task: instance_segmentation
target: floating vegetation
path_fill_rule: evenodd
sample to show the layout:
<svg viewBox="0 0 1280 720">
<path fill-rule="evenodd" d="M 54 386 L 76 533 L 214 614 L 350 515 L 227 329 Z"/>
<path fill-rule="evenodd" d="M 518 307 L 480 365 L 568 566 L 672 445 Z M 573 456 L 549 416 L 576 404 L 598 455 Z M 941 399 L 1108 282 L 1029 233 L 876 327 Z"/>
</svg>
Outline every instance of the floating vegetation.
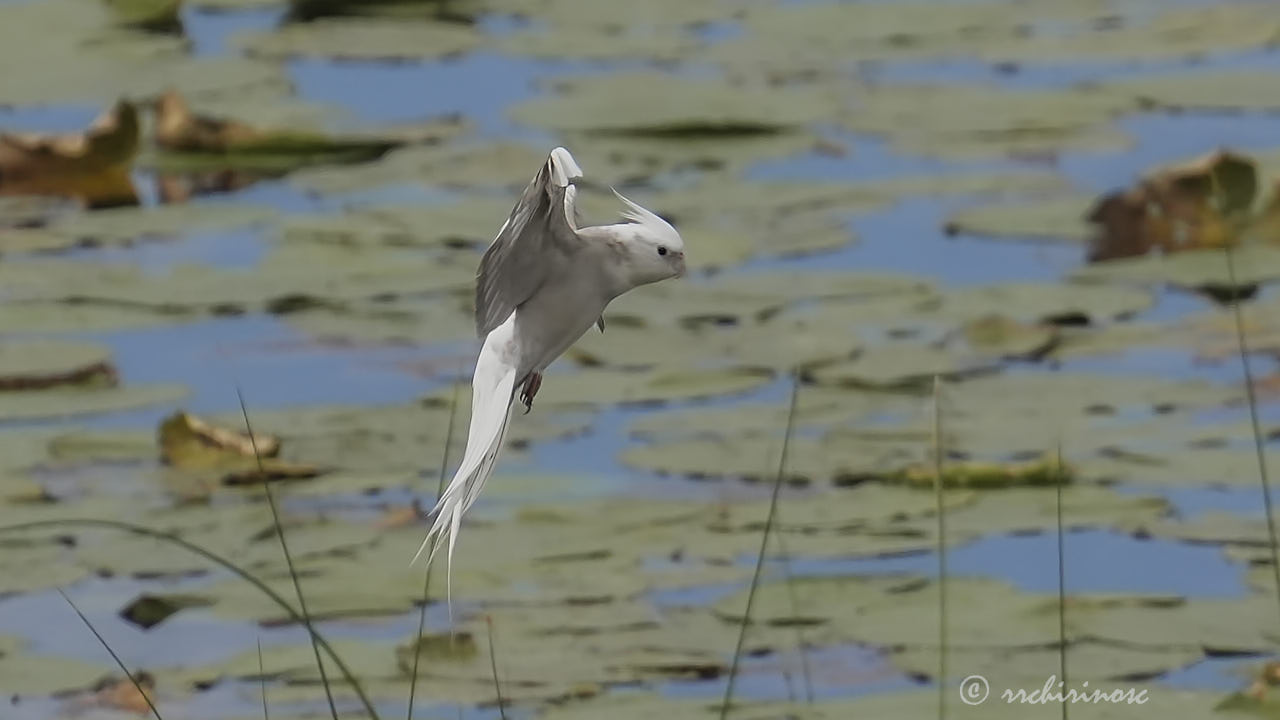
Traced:
<svg viewBox="0 0 1280 720">
<path fill-rule="evenodd" d="M 114 0 L 0 3 L 0 139 L 0 526 L 0 688 L 22 717 L 143 713 L 260 717 L 314 716 L 326 689 L 341 713 L 401 713 L 413 687 L 420 713 L 552 718 L 713 718 L 732 675 L 731 718 L 930 718 L 943 694 L 948 718 L 1059 718 L 1060 706 L 955 702 L 953 680 L 977 672 L 999 686 L 1037 688 L 1068 663 L 1071 683 L 1147 692 L 1145 706 L 1069 707 L 1072 717 L 1203 718 L 1218 709 L 1267 714 L 1276 668 L 1255 658 L 1280 648 L 1268 522 L 1250 506 L 1259 468 L 1236 371 L 1237 325 L 1219 303 L 1239 303 L 1261 418 L 1271 418 L 1280 378 L 1268 361 L 1279 349 L 1276 153 L 1252 146 L 1270 130 L 1278 82 L 1265 72 L 1280 14 L 1267 4 L 1050 1 L 757 3 L 751 0 L 663 0 L 627 5 L 557 0 Z M 595 178 L 654 208 L 689 237 L 688 277 L 621 297 L 548 374 L 535 412 L 511 421 L 512 462 L 470 514 L 453 579 L 451 618 L 407 561 L 420 540 L 440 458 L 462 442 L 474 338 L 474 269 L 534 167 L 553 143 L 568 146 Z M 117 648 L 123 669 L 91 645 L 74 654 L 43 625 L 62 588 Z M 1238 583 L 1167 593 L 1168 557 L 1202 553 Z M 614 222 L 617 203 L 604 187 L 579 186 L 583 223 Z M 1243 670 L 1236 693 L 1184 688 L 1212 662 Z M 1040 582 L 1056 533 L 1070 568 L 1059 594 Z M 941 484 L 935 496 L 930 392 L 939 378 Z M 247 431 L 229 388 L 244 383 L 264 404 Z M 1147 170 L 1135 165 L 1207 151 L 1228 139 L 1241 145 Z M 788 416 L 794 425 L 783 472 L 776 465 Z M 942 582 L 947 585 L 947 632 L 935 625 Z M 793 368 L 799 375 L 793 412 L 781 391 Z M 1076 557 L 1086 538 L 1106 552 Z"/>
</svg>

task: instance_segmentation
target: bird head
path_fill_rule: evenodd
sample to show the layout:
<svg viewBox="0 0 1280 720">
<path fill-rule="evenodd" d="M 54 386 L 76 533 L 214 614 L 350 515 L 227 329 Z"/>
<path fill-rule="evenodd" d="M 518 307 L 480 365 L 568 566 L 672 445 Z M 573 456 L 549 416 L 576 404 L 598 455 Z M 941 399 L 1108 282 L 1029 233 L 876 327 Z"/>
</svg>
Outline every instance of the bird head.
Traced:
<svg viewBox="0 0 1280 720">
<path fill-rule="evenodd" d="M 615 191 L 618 198 L 626 206 L 621 215 L 631 222 L 628 228 L 633 230 L 625 240 L 630 262 L 631 280 L 636 286 L 648 284 L 683 275 L 686 269 L 685 261 L 684 242 L 677 230 L 665 220 Z"/>
</svg>

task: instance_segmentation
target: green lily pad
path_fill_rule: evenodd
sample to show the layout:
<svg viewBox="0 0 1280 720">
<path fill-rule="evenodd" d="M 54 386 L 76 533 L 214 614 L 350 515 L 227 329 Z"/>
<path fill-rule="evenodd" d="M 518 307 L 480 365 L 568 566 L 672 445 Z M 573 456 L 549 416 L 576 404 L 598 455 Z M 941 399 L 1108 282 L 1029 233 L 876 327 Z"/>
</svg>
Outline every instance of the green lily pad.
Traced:
<svg viewBox="0 0 1280 720">
<path fill-rule="evenodd" d="M 844 124 L 854 131 L 882 135 L 902 151 L 929 155 L 958 156 L 1050 154 L 1075 147 L 1110 149 L 1126 144 L 1123 134 L 1105 127 L 1111 119 L 1127 108 L 1128 103 L 1114 95 L 1092 90 L 1003 90 L 988 86 L 882 86 L 867 88 L 860 92 L 855 107 L 845 113 Z"/>
<path fill-rule="evenodd" d="M 111 413 L 151 406 L 171 404 L 180 400 L 188 392 L 184 386 L 153 384 L 84 390 L 62 389 L 35 391 L 19 391 L 5 394 L 4 402 L 0 407 L 0 421 L 61 419 Z"/>
<path fill-rule="evenodd" d="M 1153 294 L 1143 289 L 1084 283 L 1043 284 L 1025 283 L 1011 283 L 958 289 L 947 291 L 938 298 L 934 311 L 941 316 L 963 321 L 995 314 L 1004 315 L 1030 322 L 1063 322 L 1077 325 L 1080 320 L 1093 323 L 1129 317 L 1149 308 L 1154 302 Z"/>
<path fill-rule="evenodd" d="M 31 196 L 10 196 L 0 197 L 0 228 L 10 229 L 40 226 L 63 213 L 75 209 L 75 204 L 62 198 L 35 195 Z M 4 245 L 0 248 L 0 252 L 19 252 L 42 249 L 37 245 L 32 247 L 22 242 L 15 242 L 6 235 Z"/>
<path fill-rule="evenodd" d="M 0 61 L 9 67 L 39 68 L 39 72 L 10 73 L 0 80 L 0 100 L 16 104 L 34 104 L 94 101 L 111 102 L 121 97 L 157 95 L 169 87 L 179 87 L 189 95 L 227 93 L 266 92 L 278 95 L 287 92 L 289 85 L 283 67 L 247 59 L 191 57 L 181 37 L 147 34 L 113 27 L 115 21 L 106 3 L 85 4 L 76 0 L 54 0 L 36 3 L 9 3 L 0 9 Z"/>
<path fill-rule="evenodd" d="M 927 2 L 912 8 L 917 11 L 904 14 L 897 8 L 882 3 L 816 4 L 799 6 L 749 5 L 744 20 L 744 35 L 716 44 L 706 54 L 709 59 L 726 64 L 736 72 L 806 77 L 832 66 L 831 58 L 855 60 L 894 60 L 970 56 L 987 44 L 1023 35 L 1026 25 L 1051 19 L 1070 19 L 1090 16 L 1088 9 L 1075 5 L 1037 3 L 1030 7 L 1001 2 L 948 3 Z"/>
<path fill-rule="evenodd" d="M 852 359 L 819 367 L 811 371 L 813 379 L 820 384 L 854 387 L 896 390 L 923 391 L 932 386 L 935 377 L 951 380 L 999 370 L 998 360 L 978 357 L 966 357 L 954 351 L 942 348 L 901 343 L 893 343 L 866 349 Z"/>
<path fill-rule="evenodd" d="M 621 185 L 642 182 L 657 175 L 685 171 L 712 171 L 724 173 L 738 173 L 759 162 L 787 157 L 812 149 L 819 141 L 809 132 L 794 131 L 744 137 L 703 136 L 694 138 L 663 138 L 592 134 L 588 132 L 571 134 L 566 144 L 589 175 L 607 177 Z"/>
<path fill-rule="evenodd" d="M 970 350 L 978 353 L 1004 359 L 1038 359 L 1049 353 L 1059 342 L 1058 330 L 1050 325 L 1022 323 L 1002 315 L 984 315 L 965 323 L 960 329 L 959 336 Z"/>
<path fill-rule="evenodd" d="M 667 367 L 684 363 L 715 364 L 729 367 L 768 368 L 784 370 L 847 358 L 862 346 L 856 338 L 814 330 L 771 325 L 740 327 L 695 326 L 691 328 L 635 327 L 617 321 L 603 333 L 589 332 L 568 351 L 567 355 L 588 366 L 635 367 Z"/>
<path fill-rule="evenodd" d="M 190 319 L 189 315 L 182 313 L 159 314 L 145 309 L 89 304 L 64 303 L 45 301 L 14 301 L 0 303 L 0 332 L 17 333 L 56 333 L 99 332 L 109 330 L 175 325 Z M 63 242 L 63 238 L 57 238 L 58 244 Z"/>
<path fill-rule="evenodd" d="M 1272 74 L 1254 71 L 1201 71 L 1179 72 L 1157 75 L 1147 74 L 1129 79 L 1119 79 L 1103 84 L 1103 90 L 1132 97 L 1141 104 L 1174 110 L 1209 110 L 1270 109 L 1278 107 L 1274 98 L 1280 90 L 1280 83 Z"/>
<path fill-rule="evenodd" d="M 558 95 L 531 100 L 517 105 L 511 111 L 512 117 L 519 122 L 566 131 L 589 131 L 641 136 L 701 136 L 770 134 L 828 117 L 836 105 L 835 99 L 824 92 L 700 80 L 653 72 L 625 72 L 606 75 L 567 78 L 556 83 Z M 662 103 L 651 102 L 654 97 L 663 97 Z"/>
<path fill-rule="evenodd" d="M 1022 200 L 1015 203 L 1005 203 L 976 206 L 953 214 L 946 221 L 947 233 L 973 235 L 998 240 L 1042 240 L 1080 242 L 1087 240 L 1091 232 L 1085 218 L 1095 199 L 1087 196 L 1073 196 Z"/>
<path fill-rule="evenodd" d="M 1067 676 L 1072 687 L 1079 689 L 1086 680 L 1093 686 L 1129 686 L 1119 681 L 1153 677 L 1188 666 L 1204 658 L 1204 652 L 1195 648 L 1142 649 L 1091 642 L 1069 644 L 1066 655 Z M 963 676 L 977 674 L 1006 686 L 1025 687 L 1029 690 L 1042 687 L 1045 680 L 1052 676 L 1063 678 L 1060 653 L 1057 648 L 1014 650 L 956 650 L 948 656 L 948 667 L 960 669 Z M 890 663 L 916 677 L 937 676 L 939 653 L 936 648 L 911 648 L 889 654 Z"/>
<path fill-rule="evenodd" d="M 624 320 L 635 325 L 662 325 L 664 319 L 695 327 L 702 324 L 729 325 L 745 325 L 762 322 L 789 305 L 811 300 L 847 298 L 853 301 L 880 301 L 891 296 L 904 296 L 916 300 L 929 295 L 931 289 L 925 278 L 905 275 L 853 272 L 810 272 L 742 273 L 702 282 L 671 282 L 648 285 L 629 292 L 612 302 L 605 312 L 606 322 Z"/>
<path fill-rule="evenodd" d="M 29 391 L 68 386 L 105 388 L 115 386 L 118 374 L 111 362 L 110 349 L 92 344 L 45 340 L 6 342 L 0 349 L 0 391 Z"/>
<path fill-rule="evenodd" d="M 1012 34 L 980 45 L 978 51 L 982 58 L 995 62 L 1023 60 L 1037 62 L 1072 61 L 1082 58 L 1117 61 L 1126 60 L 1167 60 L 1200 56 L 1210 53 L 1237 52 L 1268 46 L 1280 23 L 1272 8 L 1252 5 L 1231 5 L 1227 6 L 1171 7 L 1163 11 L 1131 15 L 1116 27 L 1106 23 L 1081 22 L 1068 32 Z"/>
<path fill-rule="evenodd" d="M 353 167 L 306 169 L 290 175 L 290 182 L 306 189 L 324 193 L 341 193 L 365 190 L 372 187 L 406 183 L 416 183 L 435 187 L 454 188 L 509 188 L 515 193 L 526 184 L 546 158 L 545 152 L 517 143 L 478 143 L 409 146 L 392 151 L 376 162 Z M 512 206 L 519 194 L 511 194 Z M 594 170 L 591 177 L 600 179 Z"/>
<path fill-rule="evenodd" d="M 426 22 L 411 19 L 345 18 L 341 19 L 320 19 L 305 23 L 288 24 L 271 32 L 245 34 L 233 40 L 250 55 L 275 59 L 305 56 L 373 60 L 393 60 L 435 58 L 459 54 L 475 47 L 481 37 L 474 29 L 458 23 Z"/>
<path fill-rule="evenodd" d="M 739 435 L 779 436 L 786 424 L 789 404 L 785 401 L 773 404 L 738 403 L 728 407 L 704 408 L 685 408 L 647 412 L 629 425 L 629 432 L 636 437 L 669 439 L 702 436 L 734 437 Z M 910 412 L 917 409 L 918 403 L 897 395 L 822 387 L 802 384 L 797 391 L 797 403 L 794 424 L 796 428 L 856 426 L 877 416 Z"/>
<path fill-rule="evenodd" d="M 610 32 L 605 29 L 579 25 L 539 27 L 504 34 L 497 38 L 496 45 L 504 53 L 516 56 L 526 56 L 559 60 L 568 57 L 596 61 L 635 58 L 633 59 L 674 61 L 687 56 L 704 43 L 692 30 L 657 30 L 650 28 L 637 27 L 614 20 Z"/>
<path fill-rule="evenodd" d="M 773 372 L 744 368 L 719 370 L 684 370 L 668 369 L 645 373 L 591 369 L 570 373 L 546 375 L 536 403 L 565 406 L 608 404 L 649 404 L 743 393 L 767 385 L 773 378 Z"/>
<path fill-rule="evenodd" d="M 158 454 L 154 434 L 146 431 L 102 431 L 80 430 L 60 434 L 52 438 L 47 445 L 49 457 L 55 461 L 77 463 L 154 460 Z"/>
<path fill-rule="evenodd" d="M 275 214 L 270 209 L 239 205 L 231 207 L 202 204 L 185 204 L 181 205 L 162 205 L 146 208 L 116 208 L 64 216 L 38 230 L 18 232 L 16 239 L 20 243 L 25 233 L 31 233 L 47 239 L 40 249 L 47 250 L 67 249 L 81 246 L 120 245 L 145 240 L 176 237 L 192 232 L 221 228 L 257 225 L 269 219 Z"/>
<path fill-rule="evenodd" d="M 280 226 L 283 239 L 288 242 L 300 242 L 352 247 L 373 246 L 437 248 L 443 246 L 479 248 L 487 247 L 510 212 L 514 201 L 504 197 L 475 197 L 463 201 L 431 206 L 397 207 L 375 207 L 349 211 L 338 217 L 310 215 L 287 219 Z"/>
<path fill-rule="evenodd" d="M 728 438 L 697 438 L 633 446 L 621 453 L 620 460 L 626 465 L 658 472 L 696 478 L 711 477 L 736 477 L 751 480 L 773 480 L 777 471 L 777 453 L 758 439 L 748 436 Z M 844 443 L 837 447 L 827 446 L 812 438 L 798 437 L 791 441 L 789 459 L 785 472 L 787 477 L 818 481 L 829 480 L 839 482 L 849 478 L 862 479 L 879 476 L 926 459 L 927 446 L 913 442 L 878 442 Z"/>
<path fill-rule="evenodd" d="M 107 4 L 111 9 L 119 23 L 125 26 L 155 32 L 181 32 L 182 25 L 179 13 L 181 0 L 108 0 Z"/>
<path fill-rule="evenodd" d="M 256 267 L 249 269 L 225 269 L 194 265 L 179 265 L 163 273 L 148 272 L 136 266 L 25 262 L 22 271 L 12 267 L 0 268 L 0 280 L 9 281 L 8 287 L 19 298 L 87 302 L 138 308 L 163 313 L 199 311 L 233 315 L 255 309 L 284 313 L 316 305 L 339 305 L 343 302 L 435 290 L 469 289 L 474 282 L 474 260 L 449 254 L 433 257 L 405 248 L 340 247 L 310 243 L 287 243 L 276 246 Z"/>
<path fill-rule="evenodd" d="M 349 303 L 340 308 L 314 308 L 285 315 L 283 321 L 312 337 L 321 344 L 353 345 L 371 344 L 412 345 L 440 343 L 468 342 L 474 339 L 475 331 L 473 315 L 466 302 L 449 295 L 398 299 L 386 302 L 368 301 Z M 461 361 L 441 360 L 441 368 L 458 369 L 466 364 Z"/>
<path fill-rule="evenodd" d="M 1231 282 L 1227 270 L 1225 255 L 1221 250 L 1186 251 L 1171 255 L 1150 255 L 1137 258 L 1110 260 L 1091 265 L 1074 273 L 1075 278 L 1092 282 L 1106 282 L 1139 285 L 1164 285 L 1206 292 L 1215 297 L 1228 296 L 1280 279 L 1280 249 L 1259 245 L 1250 245 L 1233 251 L 1235 267 L 1235 283 Z"/>
<path fill-rule="evenodd" d="M 109 657 L 104 653 L 100 661 L 91 662 L 75 659 L 32 654 L 15 648 L 10 652 L 0 655 L 0 670 L 4 675 L 7 687 L 18 688 L 23 696 L 41 697 L 64 691 L 83 689 L 92 686 L 95 682 L 111 673 L 114 668 Z M 67 606 L 66 611 L 72 614 L 71 619 L 75 619 L 73 610 Z"/>
</svg>

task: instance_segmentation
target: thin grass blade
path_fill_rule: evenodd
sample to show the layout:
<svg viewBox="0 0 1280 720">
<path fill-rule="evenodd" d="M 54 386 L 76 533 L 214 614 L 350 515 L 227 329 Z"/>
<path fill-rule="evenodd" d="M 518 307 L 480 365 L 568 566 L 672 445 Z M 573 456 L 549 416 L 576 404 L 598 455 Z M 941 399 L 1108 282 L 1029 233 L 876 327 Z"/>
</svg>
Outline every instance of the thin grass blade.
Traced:
<svg viewBox="0 0 1280 720">
<path fill-rule="evenodd" d="M 1277 543 L 1277 532 L 1267 466 L 1264 437 L 1261 431 L 1256 393 L 1239 295 L 1233 290 L 1231 296 L 1231 301 L 1239 355 L 1241 363 L 1258 468 L 1271 552 L 1271 567 L 1276 590 L 1277 608 L 1280 612 L 1280 550 Z M 1229 282 L 1232 288 L 1236 288 L 1236 275 L 1232 247 L 1228 244 L 1224 249 Z"/>
<path fill-rule="evenodd" d="M 67 603 L 71 607 L 108 653 L 116 664 L 142 696 L 148 707 L 157 720 L 163 720 L 150 696 L 142 687 L 137 679 L 92 623 L 61 588 L 57 588 L 58 592 Z"/>
<path fill-rule="evenodd" d="M 491 662 L 491 670 L 495 688 L 500 716 L 501 720 L 507 720 L 505 713 L 505 705 L 503 697 L 497 668 L 496 657 L 493 635 L 493 625 L 491 616 L 486 616 L 486 622 L 488 638 L 489 655 Z"/>
<path fill-rule="evenodd" d="M 1062 453 L 1061 444 L 1056 449 L 1054 461 L 1055 485 L 1055 503 L 1057 542 L 1059 649 L 1060 679 L 1064 688 L 1068 687 L 1067 650 L 1067 639 L 1065 621 L 1065 605 L 1066 601 L 1065 584 L 1065 543 L 1062 494 L 1065 475 L 1063 471 Z M 1069 714 L 1068 703 L 1064 701 L 1060 703 L 1062 720 L 1067 720 Z"/>
<path fill-rule="evenodd" d="M 769 536 L 776 517 L 779 496 L 783 476 L 787 463 L 790 441 L 794 427 L 797 403 L 799 380 L 798 374 L 793 371 L 790 399 L 782 446 L 768 512 L 759 550 L 748 592 L 747 602 L 731 662 L 725 693 L 720 709 L 719 718 L 723 720 L 728 717 L 753 606 L 767 552 Z"/>
<path fill-rule="evenodd" d="M 801 668 L 802 680 L 805 692 L 805 699 L 808 704 L 814 704 L 815 696 L 810 665 L 807 652 L 807 640 L 802 623 L 796 623 L 795 627 L 797 647 Z M 791 613 L 795 618 L 800 616 L 799 607 L 789 555 L 786 545 L 784 533 L 780 533 L 775 536 L 778 544 Z M 788 693 L 791 685 L 788 671 Z"/>
<path fill-rule="evenodd" d="M 943 471 L 944 443 L 942 431 L 941 392 L 941 377 L 935 376 L 933 386 L 932 450 L 934 475 L 935 510 L 937 521 L 937 546 L 936 550 L 939 594 L 938 613 L 939 650 L 938 669 L 938 696 L 937 715 L 940 720 L 946 720 L 946 698 L 948 683 L 948 636 L 947 585 L 946 520 Z"/>
<path fill-rule="evenodd" d="M 414 654 L 408 703 L 407 720 L 412 720 L 416 694 L 416 686 L 419 674 L 420 646 L 425 627 L 425 621 L 429 599 L 431 572 L 431 565 L 429 562 L 424 571 L 423 593 L 414 645 Z M 442 494 L 449 460 L 450 441 L 454 430 L 459 389 L 459 385 L 455 383 L 452 393 L 443 450 L 438 473 L 438 481 L 436 497 L 436 503 Z"/>
<path fill-rule="evenodd" d="M 338 720 L 338 714 L 325 667 L 320 655 L 319 646 L 314 628 L 306 605 L 305 598 L 287 542 L 276 504 L 270 486 L 252 428 L 242 390 L 237 385 L 236 392 L 266 498 L 273 518 L 273 522 L 296 593 L 304 624 L 307 629 L 331 714 L 333 720 Z"/>
<path fill-rule="evenodd" d="M 294 622 L 303 623 L 303 615 L 278 593 L 258 578 L 220 555 L 171 533 L 163 532 L 126 522 L 99 518 L 65 518 L 29 522 L 0 526 L 0 535 L 52 528 L 79 527 L 93 527 L 114 529 L 172 544 L 221 566 L 247 582 L 281 608 Z M 369 717 L 378 720 L 379 716 L 370 700 L 350 669 L 319 631 L 314 631 L 313 636 L 338 668 L 355 692 Z"/>
<path fill-rule="evenodd" d="M 260 686 L 264 720 L 269 720 L 269 715 L 265 672 L 262 651 L 261 641 L 259 637 L 257 640 L 257 650 L 259 669 Z"/>
</svg>

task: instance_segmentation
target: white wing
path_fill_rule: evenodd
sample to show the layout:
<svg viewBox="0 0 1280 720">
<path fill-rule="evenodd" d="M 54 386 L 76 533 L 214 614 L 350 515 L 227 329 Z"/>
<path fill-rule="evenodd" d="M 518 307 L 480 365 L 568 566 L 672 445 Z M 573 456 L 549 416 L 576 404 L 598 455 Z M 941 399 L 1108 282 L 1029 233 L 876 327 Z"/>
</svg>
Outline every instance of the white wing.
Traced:
<svg viewBox="0 0 1280 720">
<path fill-rule="evenodd" d="M 576 189 L 571 183 L 582 176 L 582 171 L 567 150 L 559 146 L 550 153 L 546 162 L 526 189 L 481 261 L 477 278 L 475 317 L 478 335 L 483 337 L 506 320 L 515 309 L 533 295 L 545 281 L 555 263 L 566 261 L 580 241 L 577 233 L 574 204 Z"/>
</svg>

